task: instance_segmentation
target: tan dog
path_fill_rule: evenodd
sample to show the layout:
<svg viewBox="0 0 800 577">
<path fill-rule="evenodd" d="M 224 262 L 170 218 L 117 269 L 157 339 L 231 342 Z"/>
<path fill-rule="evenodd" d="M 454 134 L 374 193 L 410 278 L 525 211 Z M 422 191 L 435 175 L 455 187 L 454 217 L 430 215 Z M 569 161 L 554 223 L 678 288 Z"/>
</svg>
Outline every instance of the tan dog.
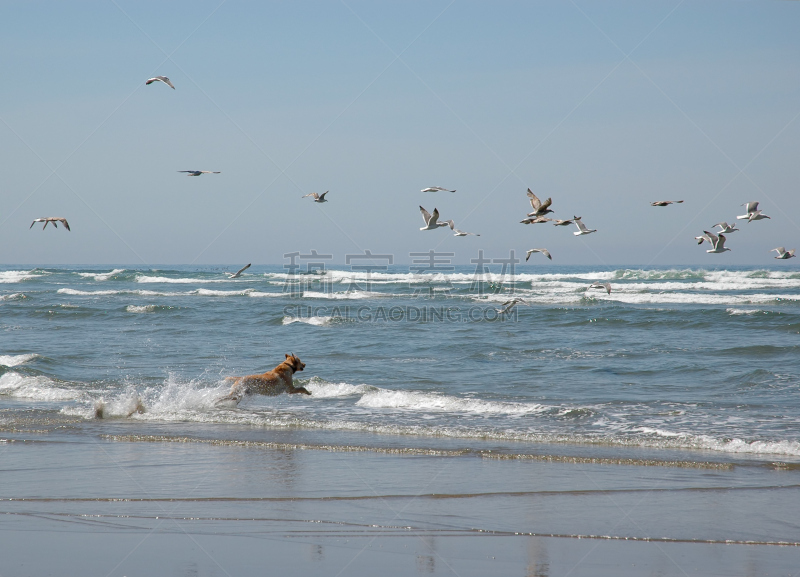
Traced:
<svg viewBox="0 0 800 577">
<path fill-rule="evenodd" d="M 305 387 L 294 387 L 292 377 L 295 372 L 304 370 L 305 364 L 294 354 L 285 354 L 285 360 L 274 369 L 261 374 L 257 374 L 238 377 L 226 377 L 226 380 L 233 380 L 233 385 L 230 393 L 217 401 L 217 403 L 225 401 L 239 401 L 244 395 L 255 394 L 274 396 L 285 392 L 289 394 L 301 394 L 312 395 Z"/>
</svg>

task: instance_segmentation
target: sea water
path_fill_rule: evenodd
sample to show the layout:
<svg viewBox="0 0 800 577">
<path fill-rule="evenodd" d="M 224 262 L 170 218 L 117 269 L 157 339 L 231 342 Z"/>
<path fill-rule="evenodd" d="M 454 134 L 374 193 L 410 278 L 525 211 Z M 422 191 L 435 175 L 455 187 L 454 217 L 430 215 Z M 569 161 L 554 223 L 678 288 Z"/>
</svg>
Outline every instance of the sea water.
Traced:
<svg viewBox="0 0 800 577">
<path fill-rule="evenodd" d="M 6 445 L 5 513 L 85 515 L 84 499 L 105 503 L 91 514 L 122 518 L 113 499 L 189 498 L 168 456 L 172 447 L 224 447 L 228 459 L 246 461 L 245 480 L 218 479 L 220 463 L 193 462 L 190 478 L 214 479 L 231 490 L 203 490 L 202 518 L 244 519 L 248 514 L 221 497 L 242 499 L 249 511 L 279 499 L 312 500 L 306 513 L 265 513 L 284 535 L 299 519 L 359 526 L 373 498 L 399 500 L 393 522 L 364 524 L 385 531 L 469 532 L 577 538 L 663 539 L 665 543 L 752 543 L 770 547 L 800 544 L 797 508 L 800 473 L 800 272 L 790 263 L 767 267 L 691 268 L 518 266 L 512 273 L 498 267 L 476 273 L 473 266 L 417 274 L 397 265 L 368 271 L 342 267 L 301 273 L 281 266 L 254 266 L 234 280 L 220 266 L 0 268 L 0 435 Z M 217 402 L 231 387 L 224 377 L 269 371 L 292 352 L 307 364 L 294 378 L 313 394 L 245 397 L 238 405 Z M 87 443 L 102 450 L 114 462 L 127 462 L 118 449 L 150 462 L 155 475 L 172 480 L 146 492 L 123 477 L 110 484 L 88 474 L 98 453 L 84 451 Z M 289 493 L 253 482 L 265 453 L 305 461 L 303 480 L 293 479 Z M 25 473 L 28 459 L 60 462 L 81 481 L 61 495 L 67 504 L 52 508 L 54 483 Z M 615 511 L 635 509 L 644 516 L 637 525 L 609 525 Z M 403 474 L 413 486 L 413 503 L 396 482 Z M 503 305 L 515 297 L 524 300 L 504 313 Z M 357 499 L 347 506 L 318 499 Z M 611 293 L 589 285 L 609 282 Z"/>
</svg>

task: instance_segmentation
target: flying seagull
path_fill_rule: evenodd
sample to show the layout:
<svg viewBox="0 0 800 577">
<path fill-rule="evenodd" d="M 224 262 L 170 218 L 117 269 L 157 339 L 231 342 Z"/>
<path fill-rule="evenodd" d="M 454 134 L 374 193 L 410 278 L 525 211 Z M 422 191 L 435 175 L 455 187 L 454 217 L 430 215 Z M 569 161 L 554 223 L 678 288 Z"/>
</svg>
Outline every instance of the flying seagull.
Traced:
<svg viewBox="0 0 800 577">
<path fill-rule="evenodd" d="M 218 171 L 213 171 L 193 170 L 182 170 L 176 172 L 184 173 L 188 173 L 187 176 L 199 176 L 203 174 L 219 174 L 222 172 Z"/>
<path fill-rule="evenodd" d="M 552 199 L 548 198 L 543 203 L 528 187 L 527 191 L 527 195 L 529 198 L 533 211 L 526 216 L 544 216 L 545 214 L 555 212 L 548 207 L 552 204 Z"/>
<path fill-rule="evenodd" d="M 547 249 L 541 248 L 532 248 L 534 249 L 529 249 L 526 254 L 526 262 L 528 261 L 532 253 L 541 253 L 547 257 L 548 259 L 552 260 L 552 257 L 550 253 Z"/>
<path fill-rule="evenodd" d="M 175 89 L 174 85 L 173 85 L 168 77 L 162 76 L 157 76 L 152 78 L 151 78 L 146 81 L 146 85 L 149 85 L 157 81 L 163 82 L 164 83 L 169 86 L 173 89 Z"/>
<path fill-rule="evenodd" d="M 727 234 L 736 231 L 741 230 L 735 227 L 735 223 L 732 225 L 730 225 L 726 222 L 721 222 L 714 225 L 712 225 L 716 227 L 720 227 L 720 231 L 717 231 L 718 234 L 722 233 Z"/>
<path fill-rule="evenodd" d="M 773 258 L 777 259 L 783 259 L 783 260 L 795 257 L 795 249 L 793 249 L 786 251 L 784 247 L 780 247 L 773 249 L 769 252 L 776 251 L 779 255 Z"/>
<path fill-rule="evenodd" d="M 567 226 L 571 224 L 573 224 L 573 220 L 567 219 L 568 220 L 553 219 L 554 221 L 554 226 Z"/>
<path fill-rule="evenodd" d="M 608 294 L 612 293 L 611 292 L 611 286 L 609 282 L 602 283 L 598 281 L 593 283 L 587 288 L 592 289 L 605 289 Z"/>
<path fill-rule="evenodd" d="M 433 230 L 439 227 L 449 226 L 449 222 L 444 222 L 438 221 L 439 215 L 438 209 L 434 208 L 433 214 L 427 213 L 429 212 L 420 205 L 420 210 L 423 219 L 426 225 L 425 227 L 421 227 L 420 230 Z"/>
<path fill-rule="evenodd" d="M 707 242 L 713 246 L 714 243 L 712 239 L 707 234 L 703 234 L 705 235 L 693 237 L 699 242 L 697 244 L 699 245 L 703 243 L 703 242 Z"/>
<path fill-rule="evenodd" d="M 674 203 L 682 203 L 685 201 L 681 200 L 676 200 L 678 201 L 659 201 L 651 202 L 651 206 L 656 206 L 660 207 L 667 206 Z"/>
<path fill-rule="evenodd" d="M 442 191 L 454 193 L 456 192 L 456 190 L 452 190 L 437 186 L 432 186 L 434 187 L 428 187 L 421 190 L 421 192 L 431 192 Z"/>
<path fill-rule="evenodd" d="M 549 222 L 554 220 L 543 216 L 534 217 L 528 216 L 519 223 L 526 224 L 535 224 Z"/>
<path fill-rule="evenodd" d="M 62 217 L 49 217 L 45 218 L 38 218 L 33 221 L 29 229 L 37 222 L 44 222 L 43 231 L 48 223 L 52 223 L 55 228 L 57 228 L 57 222 L 61 222 L 68 231 L 70 231 L 69 225 L 66 219 Z"/>
<path fill-rule="evenodd" d="M 515 298 L 505 302 L 502 305 L 503 308 L 495 309 L 500 315 L 510 312 L 517 304 L 521 304 L 525 305 L 529 304 L 520 298 Z"/>
<path fill-rule="evenodd" d="M 742 205 L 746 207 L 747 214 L 735 217 L 738 219 L 747 220 L 750 222 L 755 220 L 770 219 L 770 217 L 766 215 L 762 214 L 762 211 L 758 209 L 759 202 L 749 202 Z"/>
<path fill-rule="evenodd" d="M 449 224 L 450 228 L 454 231 L 454 236 L 466 236 L 471 235 L 480 236 L 480 234 L 469 232 L 465 232 L 455 228 L 454 221 L 452 220 L 447 220 L 449 221 L 444 221 Z"/>
<path fill-rule="evenodd" d="M 233 279 L 238 278 L 241 274 L 241 273 L 247 269 L 252 265 L 248 264 L 242 268 L 235 273 L 227 273 L 229 278 L 229 279 Z"/>
<path fill-rule="evenodd" d="M 327 191 L 321 194 L 321 195 L 317 193 L 312 193 L 305 195 L 300 198 L 310 197 L 308 196 L 313 197 L 314 202 L 321 203 L 327 202 L 327 199 L 325 199 L 325 195 L 330 191 Z"/>
<path fill-rule="evenodd" d="M 575 223 L 579 230 L 572 233 L 577 236 L 589 234 L 598 231 L 595 229 L 588 229 L 582 222 L 581 217 L 573 217 L 574 225 Z"/>
<path fill-rule="evenodd" d="M 721 233 L 718 235 L 708 231 L 704 231 L 705 235 L 707 236 L 710 243 L 712 244 L 713 248 L 705 252 L 710 253 L 721 253 L 726 251 L 730 251 L 731 249 L 724 246 L 726 239 L 726 237 Z"/>
</svg>

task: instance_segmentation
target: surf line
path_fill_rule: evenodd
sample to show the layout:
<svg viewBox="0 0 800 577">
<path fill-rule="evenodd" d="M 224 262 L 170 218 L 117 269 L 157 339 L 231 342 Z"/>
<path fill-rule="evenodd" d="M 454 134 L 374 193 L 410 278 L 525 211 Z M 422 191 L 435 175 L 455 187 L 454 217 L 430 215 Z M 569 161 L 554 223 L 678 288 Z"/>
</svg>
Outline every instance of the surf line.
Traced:
<svg viewBox="0 0 800 577">
<path fill-rule="evenodd" d="M 317 450 L 333 452 L 372 452 L 376 453 L 418 456 L 453 457 L 475 456 L 488 459 L 509 460 L 529 460 L 575 464 L 592 464 L 638 466 L 653 466 L 723 470 L 734 470 L 734 463 L 706 461 L 679 461 L 648 459 L 622 458 L 581 457 L 557 455 L 517 454 L 501 453 L 485 450 L 464 449 L 460 450 L 447 450 L 416 448 L 396 448 L 342 445 L 321 445 L 228 440 L 199 439 L 186 437 L 173 437 L 153 435 L 100 435 L 104 439 L 120 442 L 194 443 L 223 446 L 285 450 Z"/>
</svg>

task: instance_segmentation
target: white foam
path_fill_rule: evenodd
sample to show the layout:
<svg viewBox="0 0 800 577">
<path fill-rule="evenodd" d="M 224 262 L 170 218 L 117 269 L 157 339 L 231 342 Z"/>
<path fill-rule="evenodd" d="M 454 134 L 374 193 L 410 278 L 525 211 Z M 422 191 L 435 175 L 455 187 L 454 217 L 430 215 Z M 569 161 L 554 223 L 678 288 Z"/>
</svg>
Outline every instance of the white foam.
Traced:
<svg viewBox="0 0 800 577">
<path fill-rule="evenodd" d="M 222 283 L 230 281 L 226 278 L 222 279 L 209 279 L 187 278 L 175 278 L 141 275 L 136 276 L 136 282 L 143 283 L 155 283 L 178 284 L 195 284 L 218 283 Z"/>
<path fill-rule="evenodd" d="M 20 365 L 28 362 L 40 356 L 34 353 L 30 354 L 10 355 L 0 355 L 0 365 L 8 367 L 12 367 Z"/>
<path fill-rule="evenodd" d="M 800 442 L 787 440 L 773 441 L 747 441 L 738 438 L 721 440 L 706 436 L 700 436 L 696 443 L 702 448 L 726 453 L 745 454 L 774 454 L 783 455 L 800 456 Z"/>
<path fill-rule="evenodd" d="M 333 319 L 330 317 L 319 316 L 307 317 L 300 317 L 284 316 L 282 322 L 283 325 L 287 325 L 298 322 L 315 326 L 329 326 Z"/>
<path fill-rule="evenodd" d="M 550 407 L 534 403 L 497 402 L 457 397 L 432 393 L 423 392 L 376 389 L 363 395 L 356 405 L 362 407 L 400 409 L 420 411 L 462 412 L 486 414 L 497 414 L 520 415 L 540 413 L 547 411 Z"/>
<path fill-rule="evenodd" d="M 23 282 L 32 278 L 35 278 L 36 275 L 32 274 L 34 271 L 0 271 L 0 283 L 14 283 Z"/>
<path fill-rule="evenodd" d="M 759 309 L 743 309 L 727 308 L 725 311 L 731 315 L 750 315 L 765 312 Z"/>
<path fill-rule="evenodd" d="M 134 305 L 130 305 L 126 307 L 126 312 L 137 313 L 150 313 L 156 310 L 157 306 L 152 304 L 148 305 L 138 306 Z"/>
<path fill-rule="evenodd" d="M 10 372 L 0 376 L 0 394 L 7 395 L 18 398 L 24 398 L 45 401 L 61 401 L 81 399 L 84 395 L 81 391 L 57 386 L 51 379 L 43 376 L 24 376 L 15 372 Z"/>
<path fill-rule="evenodd" d="M 92 278 L 97 281 L 105 281 L 112 277 L 121 273 L 125 271 L 125 269 L 113 269 L 112 271 L 105 273 L 77 273 L 81 276 L 85 278 Z"/>
<path fill-rule="evenodd" d="M 330 383 L 316 377 L 312 377 L 310 381 L 303 386 L 312 393 L 312 397 L 319 398 L 329 398 L 346 397 L 358 395 L 362 395 L 378 390 L 374 387 L 366 384 L 354 385 L 347 383 Z"/>
<path fill-rule="evenodd" d="M 302 296 L 305 298 L 311 298 L 337 300 L 353 300 L 408 296 L 410 295 L 400 295 L 371 291 L 366 291 L 354 290 L 356 291 L 335 292 L 331 293 L 315 291 L 303 291 Z"/>
<path fill-rule="evenodd" d="M 193 295 L 191 294 L 198 294 L 194 291 L 182 293 L 180 292 L 171 292 L 169 293 L 144 290 L 111 290 L 85 291 L 67 288 L 60 288 L 56 293 L 78 296 L 99 296 L 122 295 L 155 296 L 169 297 Z"/>
<path fill-rule="evenodd" d="M 12 293 L 10 294 L 4 295 L 0 295 L 0 301 L 12 300 L 28 298 L 22 293 Z"/>
<path fill-rule="evenodd" d="M 248 289 L 233 291 L 214 290 L 208 289 L 198 289 L 193 293 L 202 296 L 216 296 L 220 297 L 235 296 L 247 296 L 255 290 L 249 287 Z"/>
<path fill-rule="evenodd" d="M 66 288 L 58 289 L 57 293 L 78 296 L 103 296 L 116 295 L 129 294 L 134 291 L 109 290 L 89 291 L 85 291 L 74 289 Z"/>
</svg>

